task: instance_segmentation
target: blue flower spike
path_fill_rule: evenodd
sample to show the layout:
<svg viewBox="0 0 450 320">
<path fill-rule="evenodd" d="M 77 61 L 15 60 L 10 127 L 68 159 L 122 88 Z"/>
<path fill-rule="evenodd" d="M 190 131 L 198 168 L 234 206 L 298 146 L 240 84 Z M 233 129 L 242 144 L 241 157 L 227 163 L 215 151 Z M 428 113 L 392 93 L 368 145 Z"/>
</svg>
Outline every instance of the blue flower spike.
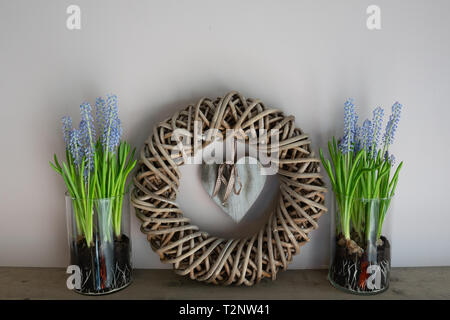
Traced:
<svg viewBox="0 0 450 320">
<path fill-rule="evenodd" d="M 83 150 L 81 141 L 80 136 L 80 131 L 77 129 L 73 129 L 70 133 L 69 146 L 69 150 L 71 154 L 74 161 L 75 166 L 79 169 L 83 158 Z"/>
<path fill-rule="evenodd" d="M 103 150 L 110 152 L 114 154 L 116 149 L 119 145 L 122 134 L 122 129 L 120 120 L 118 116 L 118 112 L 117 95 L 108 95 L 107 97 L 106 106 L 104 106 L 101 118 L 104 123 L 103 129 L 103 133 L 101 138 Z"/>
<path fill-rule="evenodd" d="M 384 150 L 388 150 L 389 146 L 393 144 L 395 133 L 397 129 L 400 118 L 402 108 L 402 104 L 395 102 L 393 106 L 392 107 L 392 114 L 391 114 L 388 122 L 387 123 L 385 132 L 383 136 L 384 148 Z"/>
<path fill-rule="evenodd" d="M 84 175 L 85 179 L 88 179 L 89 175 L 94 169 L 95 143 L 95 136 L 96 134 L 94 120 L 92 116 L 92 109 L 90 103 L 83 103 L 80 107 L 81 118 L 80 127 L 80 132 L 83 151 L 85 158 L 85 170 Z"/>
<path fill-rule="evenodd" d="M 370 151 L 371 147 L 372 147 L 373 137 L 373 130 L 372 123 L 370 120 L 366 119 L 363 124 L 361 131 L 361 142 L 362 148 L 366 150 L 366 151 Z"/>
<path fill-rule="evenodd" d="M 383 122 L 384 113 L 384 109 L 380 108 L 382 107 L 378 107 L 373 110 L 372 126 L 372 146 L 371 153 L 373 157 L 375 157 L 377 153 L 378 146 L 381 134 L 381 130 Z"/>
<path fill-rule="evenodd" d="M 62 119 L 62 128 L 65 146 L 66 146 L 66 149 L 69 149 L 70 140 L 70 136 L 72 129 L 72 120 L 70 116 L 64 116 Z"/>
<path fill-rule="evenodd" d="M 350 98 L 344 103 L 344 135 L 341 141 L 339 146 L 343 155 L 353 150 L 353 146 L 355 141 L 356 128 L 356 124 L 359 117 L 356 115 L 352 97 Z"/>
</svg>

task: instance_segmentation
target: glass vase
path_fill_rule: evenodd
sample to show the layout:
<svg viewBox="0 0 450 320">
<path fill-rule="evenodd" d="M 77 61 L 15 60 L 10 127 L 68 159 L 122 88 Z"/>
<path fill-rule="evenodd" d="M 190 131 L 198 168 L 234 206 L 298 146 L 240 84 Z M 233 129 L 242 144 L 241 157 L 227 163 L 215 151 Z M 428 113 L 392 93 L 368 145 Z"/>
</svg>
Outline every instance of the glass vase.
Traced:
<svg viewBox="0 0 450 320">
<path fill-rule="evenodd" d="M 70 263 L 75 276 L 73 288 L 78 293 L 90 295 L 100 295 L 115 292 L 129 285 L 132 280 L 132 271 L 130 225 L 130 202 L 128 193 L 111 198 L 81 199 L 74 198 L 66 193 L 66 213 L 70 254 Z"/>
<path fill-rule="evenodd" d="M 375 198 L 369 199 L 355 197 L 351 198 L 339 195 L 335 195 L 334 207 L 332 211 L 334 215 L 331 225 L 331 257 L 328 278 L 332 285 L 339 289 L 356 294 L 373 294 L 380 293 L 388 289 L 391 264 L 391 244 L 388 233 L 389 225 L 387 219 L 392 198 Z"/>
</svg>

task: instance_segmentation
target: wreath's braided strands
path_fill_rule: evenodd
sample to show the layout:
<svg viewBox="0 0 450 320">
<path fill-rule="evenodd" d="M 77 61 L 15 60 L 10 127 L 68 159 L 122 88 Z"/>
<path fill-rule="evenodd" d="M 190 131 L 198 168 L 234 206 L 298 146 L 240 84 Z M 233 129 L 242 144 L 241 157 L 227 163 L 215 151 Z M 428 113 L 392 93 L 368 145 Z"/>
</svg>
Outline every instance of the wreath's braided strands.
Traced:
<svg viewBox="0 0 450 320">
<path fill-rule="evenodd" d="M 204 98 L 157 125 L 141 151 L 138 169 L 134 179 L 135 188 L 131 198 L 137 215 L 142 222 L 141 231 L 145 233 L 154 251 L 158 253 L 162 262 L 173 264 L 176 274 L 189 275 L 191 279 L 219 284 L 253 285 L 264 277 L 275 279 L 279 268 L 286 269 L 294 254 L 298 254 L 301 247 L 310 240 L 308 234 L 318 227 L 317 221 L 327 209 L 324 205 L 324 194 L 326 190 L 320 172 L 319 160 L 311 153 L 308 137 L 299 129 L 294 127 L 294 116 L 285 117 L 281 111 L 273 109 L 267 109 L 260 100 L 246 99 L 237 92 L 231 92 L 224 97 L 213 100 Z M 200 231 L 198 227 L 189 223 L 189 219 L 183 216 L 175 201 L 180 177 L 178 166 L 184 163 L 181 153 L 174 159 L 171 155 L 178 142 L 171 139 L 174 130 L 178 128 L 185 129 L 191 133 L 191 139 L 195 139 L 194 120 L 202 120 L 203 132 L 210 128 L 218 128 L 225 136 L 225 130 L 232 128 L 256 134 L 261 127 L 267 130 L 279 128 L 279 170 L 280 188 L 279 205 L 260 232 L 250 237 L 242 239 L 224 239 L 212 237 L 205 232 Z M 187 157 L 193 153 L 191 149 L 185 149 Z M 266 142 L 270 147 L 270 139 Z"/>
</svg>

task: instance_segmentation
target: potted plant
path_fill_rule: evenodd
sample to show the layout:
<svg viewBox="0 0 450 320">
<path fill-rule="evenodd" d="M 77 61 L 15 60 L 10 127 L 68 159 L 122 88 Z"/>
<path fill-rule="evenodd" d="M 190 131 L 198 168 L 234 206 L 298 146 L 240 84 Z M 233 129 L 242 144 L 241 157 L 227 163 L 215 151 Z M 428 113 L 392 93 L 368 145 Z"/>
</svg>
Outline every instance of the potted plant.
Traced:
<svg viewBox="0 0 450 320">
<path fill-rule="evenodd" d="M 402 105 L 397 102 L 392 106 L 392 113 L 387 123 L 380 143 L 384 111 L 379 107 L 374 110 L 372 120 L 366 119 L 360 128 L 358 124 L 358 119 L 352 99 L 345 102 L 344 131 L 343 136 L 337 143 L 335 137 L 328 144 L 331 161 L 324 158 L 323 151 L 320 151 L 321 160 L 329 177 L 335 197 L 335 228 L 333 228 L 332 251 L 329 272 L 329 280 L 334 286 L 351 292 L 364 294 L 382 292 L 388 288 L 391 262 L 390 251 L 391 245 L 387 235 L 383 234 L 383 225 L 392 201 L 403 161 L 395 168 L 394 156 L 389 153 L 399 121 Z"/>
<path fill-rule="evenodd" d="M 66 162 L 60 163 L 55 154 L 54 163 L 50 162 L 51 167 L 63 178 L 67 188 L 66 197 L 66 209 L 69 241 L 71 256 L 71 264 L 79 267 L 81 275 L 80 284 L 75 289 L 78 293 L 89 294 L 101 294 L 113 292 L 127 286 L 132 281 L 131 247 L 129 224 L 129 203 L 127 177 L 136 164 L 134 158 L 135 148 L 131 152 L 130 144 L 121 140 L 122 132 L 121 122 L 118 116 L 117 96 L 108 94 L 107 99 L 96 98 L 96 122 L 92 115 L 92 109 L 90 103 L 84 103 L 80 106 L 81 120 L 78 128 L 73 128 L 71 117 L 62 117 L 63 134 L 66 148 Z"/>
</svg>

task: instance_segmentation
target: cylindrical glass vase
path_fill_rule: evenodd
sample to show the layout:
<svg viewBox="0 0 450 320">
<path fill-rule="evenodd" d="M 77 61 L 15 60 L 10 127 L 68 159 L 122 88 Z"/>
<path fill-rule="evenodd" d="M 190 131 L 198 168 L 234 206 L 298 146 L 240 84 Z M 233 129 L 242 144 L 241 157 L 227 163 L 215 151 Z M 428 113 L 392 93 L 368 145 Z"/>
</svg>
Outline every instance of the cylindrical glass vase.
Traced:
<svg viewBox="0 0 450 320">
<path fill-rule="evenodd" d="M 391 265 L 391 244 L 387 230 L 389 229 L 387 218 L 392 198 L 378 198 L 368 199 L 335 195 L 334 208 L 334 219 L 332 219 L 331 256 L 328 278 L 333 286 L 351 293 L 360 294 L 374 294 L 382 292 L 388 288 Z"/>
<path fill-rule="evenodd" d="M 74 290 L 80 294 L 97 295 L 115 292 L 129 285 L 132 280 L 132 271 L 130 225 L 130 205 L 128 193 L 116 197 L 96 199 L 75 199 L 66 193 L 66 213 L 70 254 L 70 265 L 76 269 L 75 275 L 81 278 L 75 280 Z"/>
</svg>

